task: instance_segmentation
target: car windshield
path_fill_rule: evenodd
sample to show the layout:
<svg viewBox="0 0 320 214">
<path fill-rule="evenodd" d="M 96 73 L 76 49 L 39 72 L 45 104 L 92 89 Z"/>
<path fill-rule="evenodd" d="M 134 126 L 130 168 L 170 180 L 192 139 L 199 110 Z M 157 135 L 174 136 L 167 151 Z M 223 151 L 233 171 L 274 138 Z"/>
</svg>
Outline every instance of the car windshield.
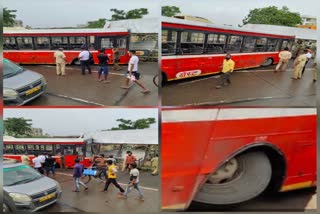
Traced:
<svg viewBox="0 0 320 214">
<path fill-rule="evenodd" d="M 42 178 L 41 174 L 40 174 L 32 168 L 28 166 L 24 165 L 22 165 L 18 166 L 5 168 L 3 168 L 3 185 L 6 186 L 11 186 L 15 185 L 28 183 L 35 180 L 39 179 L 41 176 Z"/>
<path fill-rule="evenodd" d="M 3 71 L 3 77 L 6 78 L 13 76 L 25 70 L 21 67 L 15 64 L 9 60 L 5 59 L 3 61 L 4 68 Z"/>
</svg>

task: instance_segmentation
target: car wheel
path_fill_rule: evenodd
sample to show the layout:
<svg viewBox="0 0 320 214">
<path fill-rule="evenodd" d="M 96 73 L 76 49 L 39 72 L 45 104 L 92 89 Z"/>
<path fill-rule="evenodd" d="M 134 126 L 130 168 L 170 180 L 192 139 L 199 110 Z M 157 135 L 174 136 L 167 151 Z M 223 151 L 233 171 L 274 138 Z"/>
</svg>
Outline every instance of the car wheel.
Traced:
<svg viewBox="0 0 320 214">
<path fill-rule="evenodd" d="M 271 179 L 272 173 L 271 164 L 266 154 L 262 152 L 250 152 L 238 156 L 227 162 L 216 171 L 210 175 L 206 182 L 195 196 L 194 201 L 204 203 L 216 205 L 229 205 L 236 204 L 250 200 L 261 194 L 267 187 Z"/>
</svg>

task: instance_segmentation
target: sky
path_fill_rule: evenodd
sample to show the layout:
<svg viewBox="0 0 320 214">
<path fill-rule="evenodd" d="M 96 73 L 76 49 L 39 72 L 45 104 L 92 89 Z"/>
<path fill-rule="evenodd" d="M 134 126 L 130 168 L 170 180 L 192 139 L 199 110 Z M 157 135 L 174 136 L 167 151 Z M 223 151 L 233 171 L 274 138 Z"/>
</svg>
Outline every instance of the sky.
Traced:
<svg viewBox="0 0 320 214">
<path fill-rule="evenodd" d="M 160 2 L 152 0 L 49 0 L 51 1 L 43 0 L 4 0 L 2 4 L 10 10 L 16 10 L 17 19 L 23 21 L 24 26 L 28 25 L 35 28 L 62 27 L 75 27 L 80 24 L 85 24 L 89 21 L 96 20 L 103 18 L 110 19 L 112 14 L 109 9 L 113 8 L 120 9 L 125 11 L 140 8 L 148 8 L 149 14 L 143 17 L 158 17 L 160 13 L 159 8 Z"/>
<path fill-rule="evenodd" d="M 117 119 L 121 118 L 126 119 L 137 120 L 137 119 L 153 117 L 158 121 L 158 108 L 94 108 L 18 108 L 13 108 L 11 109 L 4 109 L 4 119 L 14 117 L 22 117 L 26 119 L 32 119 L 32 127 L 37 128 L 42 128 L 44 133 L 55 136 L 60 136 L 75 135 L 79 136 L 83 134 L 105 129 L 109 129 L 118 125 Z M 157 128 L 159 124 L 155 123 L 149 128 Z"/>
<path fill-rule="evenodd" d="M 251 9 L 260 8 L 271 6 L 277 6 L 278 8 L 282 8 L 282 6 L 287 6 L 291 12 L 298 12 L 302 15 L 318 16 L 319 6 L 318 8 L 319 0 L 305 0 L 307 1 L 299 0 L 162 0 L 161 5 L 176 6 L 180 8 L 181 14 L 197 16 L 209 19 L 210 20 L 217 24 L 223 24 L 237 26 L 238 24 L 242 24 L 242 20 L 248 15 Z"/>
</svg>

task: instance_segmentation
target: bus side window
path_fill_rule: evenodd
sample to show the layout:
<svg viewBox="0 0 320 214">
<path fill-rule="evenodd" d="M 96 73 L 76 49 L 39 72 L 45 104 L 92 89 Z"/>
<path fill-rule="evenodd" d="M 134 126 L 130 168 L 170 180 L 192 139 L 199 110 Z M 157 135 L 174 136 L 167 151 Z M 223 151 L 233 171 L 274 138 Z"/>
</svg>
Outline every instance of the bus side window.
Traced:
<svg viewBox="0 0 320 214">
<path fill-rule="evenodd" d="M 68 43 L 68 37 L 51 37 L 52 44 L 52 48 L 50 49 L 55 49 L 62 48 L 66 50 L 70 49 L 69 48 Z"/>
<path fill-rule="evenodd" d="M 14 154 L 14 146 L 11 144 L 6 144 L 8 145 L 4 145 L 4 149 L 5 149 L 4 153 L 7 154 Z"/>
<path fill-rule="evenodd" d="M 256 43 L 256 50 L 257 52 L 261 52 L 265 51 L 265 47 L 267 42 L 267 38 L 257 38 Z"/>
<path fill-rule="evenodd" d="M 100 46 L 102 50 L 102 48 L 109 49 L 107 48 L 112 48 L 114 47 L 113 42 L 114 41 L 110 38 L 101 38 Z"/>
<path fill-rule="evenodd" d="M 15 50 L 17 49 L 17 45 L 14 37 L 4 37 L 3 40 L 4 40 L 3 47 L 4 50 Z"/>
<path fill-rule="evenodd" d="M 83 47 L 85 44 L 86 46 L 86 37 L 69 37 L 70 49 L 76 50 L 80 50 L 82 46 Z"/>
<path fill-rule="evenodd" d="M 230 38 L 228 44 L 228 51 L 233 52 L 240 52 L 242 42 L 243 38 L 242 36 L 230 36 Z"/>
<path fill-rule="evenodd" d="M 204 49 L 204 42 L 205 34 L 200 32 L 182 32 L 181 35 L 181 47 L 183 54 L 198 53 L 202 53 Z"/>
<path fill-rule="evenodd" d="M 14 144 L 15 150 L 15 154 L 24 154 L 26 150 L 25 149 L 25 145 L 17 144 L 15 146 Z"/>
<path fill-rule="evenodd" d="M 162 30 L 162 54 L 167 55 L 175 54 L 176 52 L 177 33 L 176 31 L 166 30 Z"/>
<path fill-rule="evenodd" d="M 74 146 L 68 145 L 64 145 L 63 148 L 63 154 L 66 155 L 74 155 Z"/>
<path fill-rule="evenodd" d="M 17 37 L 17 41 L 19 49 L 30 50 L 31 50 L 35 47 L 33 47 L 32 37 Z"/>
<path fill-rule="evenodd" d="M 256 38 L 252 37 L 245 37 L 242 49 L 242 52 L 251 53 L 249 52 L 254 52 L 256 40 Z"/>
<path fill-rule="evenodd" d="M 276 39 L 271 39 L 269 38 L 267 42 L 267 50 L 265 51 L 278 51 L 278 41 L 280 40 Z"/>
<path fill-rule="evenodd" d="M 209 53 L 223 53 L 224 48 L 226 39 L 226 35 L 213 34 L 209 34 L 208 36 L 206 52 Z"/>
<path fill-rule="evenodd" d="M 48 37 L 34 37 L 36 49 L 44 49 L 49 50 L 50 48 L 50 38 Z"/>
</svg>

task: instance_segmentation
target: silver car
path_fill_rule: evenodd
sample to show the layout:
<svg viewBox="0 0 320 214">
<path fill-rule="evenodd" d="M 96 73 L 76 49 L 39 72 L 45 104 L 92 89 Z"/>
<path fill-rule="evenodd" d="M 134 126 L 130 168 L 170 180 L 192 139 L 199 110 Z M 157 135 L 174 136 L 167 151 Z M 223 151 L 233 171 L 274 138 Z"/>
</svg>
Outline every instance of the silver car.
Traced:
<svg viewBox="0 0 320 214">
<path fill-rule="evenodd" d="M 25 165 L 21 163 L 16 163 L 4 161 L 3 168 L 3 191 L 4 195 L 3 208 L 3 213 L 14 213 L 22 211 L 27 212 L 31 212 L 36 211 L 52 204 L 56 202 L 61 196 L 62 192 L 61 187 L 59 183 L 52 179 L 42 175 L 34 169 L 29 166 Z"/>
<path fill-rule="evenodd" d="M 3 68 L 3 95 L 4 105 L 19 105 L 17 106 L 23 105 L 28 102 L 38 97 L 46 91 L 47 82 L 44 77 L 40 74 L 29 70 L 25 70 L 24 68 L 17 65 L 5 58 L 3 61 L 4 70 Z"/>
</svg>

